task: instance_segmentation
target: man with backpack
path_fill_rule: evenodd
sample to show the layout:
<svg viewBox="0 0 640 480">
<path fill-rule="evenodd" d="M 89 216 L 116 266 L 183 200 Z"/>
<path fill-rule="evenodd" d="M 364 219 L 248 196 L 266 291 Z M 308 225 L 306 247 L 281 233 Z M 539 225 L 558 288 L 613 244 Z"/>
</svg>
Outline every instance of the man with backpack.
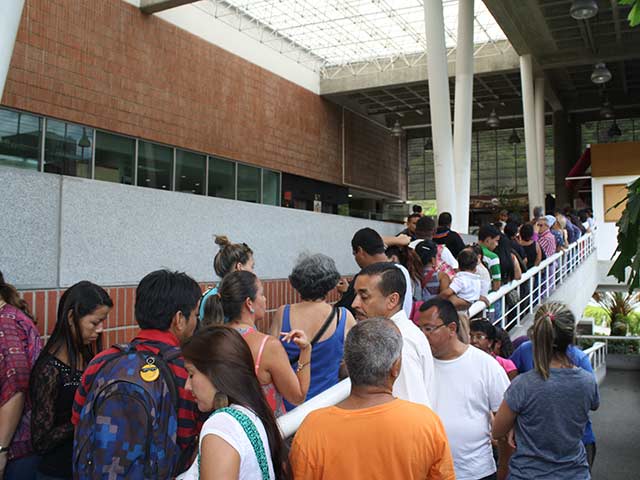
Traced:
<svg viewBox="0 0 640 480">
<path fill-rule="evenodd" d="M 200 425 L 200 414 L 191 394 L 184 389 L 188 376 L 179 347 L 181 342 L 191 336 L 197 327 L 197 309 L 201 291 L 196 281 L 184 273 L 161 270 L 147 274 L 136 289 L 135 318 L 141 329 L 138 335 L 128 344 L 116 345 L 96 356 L 86 368 L 75 396 L 72 418 L 75 428 L 73 467 L 75 478 L 133 478 L 146 479 L 171 478 L 186 470 L 193 461 Z"/>
</svg>

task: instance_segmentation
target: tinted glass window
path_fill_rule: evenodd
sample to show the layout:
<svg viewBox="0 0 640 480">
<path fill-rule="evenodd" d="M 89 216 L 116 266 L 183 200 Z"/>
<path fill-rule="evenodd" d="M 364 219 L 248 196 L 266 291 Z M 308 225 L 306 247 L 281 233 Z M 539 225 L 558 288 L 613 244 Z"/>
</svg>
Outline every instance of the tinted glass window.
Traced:
<svg viewBox="0 0 640 480">
<path fill-rule="evenodd" d="M 134 171 L 135 141 L 134 139 L 104 132 L 96 131 L 95 160 L 95 179 L 126 184 L 133 184 Z"/>
<path fill-rule="evenodd" d="M 139 141 L 138 152 L 138 175 L 137 182 L 139 186 L 171 190 L 171 185 L 173 154 L 173 148 L 147 142 Z"/>
<path fill-rule="evenodd" d="M 38 117 L 23 113 L 0 109 L 0 164 L 29 169 L 38 169 L 40 154 L 42 123 L 42 119 Z"/>
<path fill-rule="evenodd" d="M 176 149 L 176 185 L 175 190 L 183 192 L 199 194 L 204 194 L 204 187 L 206 164 L 206 156 L 190 152 Z"/>
<path fill-rule="evenodd" d="M 209 195 L 229 199 L 235 199 L 236 163 L 213 157 L 210 157 L 209 168 Z"/>
<path fill-rule="evenodd" d="M 89 178 L 91 177 L 90 166 L 92 153 L 93 129 L 56 120 L 48 119 L 46 125 L 45 150 L 45 158 L 44 171 L 47 172 Z"/>
</svg>

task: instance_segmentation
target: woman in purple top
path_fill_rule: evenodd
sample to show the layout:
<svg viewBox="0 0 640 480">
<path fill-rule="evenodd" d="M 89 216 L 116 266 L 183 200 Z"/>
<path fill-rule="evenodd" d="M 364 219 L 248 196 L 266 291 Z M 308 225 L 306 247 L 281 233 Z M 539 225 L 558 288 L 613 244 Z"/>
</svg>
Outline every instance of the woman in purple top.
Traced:
<svg viewBox="0 0 640 480">
<path fill-rule="evenodd" d="M 34 454 L 31 445 L 31 404 L 28 393 L 30 373 L 42 348 L 40 336 L 25 302 L 13 286 L 6 283 L 0 271 L 0 479 L 21 479 L 30 480 L 35 478 L 39 458 Z"/>
<path fill-rule="evenodd" d="M 343 356 L 344 340 L 349 330 L 355 323 L 352 314 L 344 308 L 336 309 L 326 301 L 327 294 L 338 284 L 340 277 L 333 259 L 321 254 L 300 256 L 289 277 L 290 284 L 301 295 L 301 302 L 280 307 L 277 311 L 271 327 L 271 334 L 275 336 L 297 329 L 304 331 L 309 339 L 315 339 L 311 360 L 311 380 L 307 400 L 336 384 L 339 380 L 339 371 Z M 299 349 L 295 344 L 282 342 L 292 364 L 296 365 Z M 287 411 L 295 407 L 287 405 Z"/>
</svg>

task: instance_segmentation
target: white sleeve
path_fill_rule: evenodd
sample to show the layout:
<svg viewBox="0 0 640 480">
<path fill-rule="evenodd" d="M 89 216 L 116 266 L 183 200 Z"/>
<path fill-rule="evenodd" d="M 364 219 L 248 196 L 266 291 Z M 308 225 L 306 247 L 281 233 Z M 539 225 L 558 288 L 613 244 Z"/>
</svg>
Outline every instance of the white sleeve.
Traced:
<svg viewBox="0 0 640 480">
<path fill-rule="evenodd" d="M 455 275 L 449 286 L 449 288 L 451 288 L 455 294 L 459 294 L 459 293 L 463 288 L 463 283 L 460 278 L 456 275 Z"/>
<path fill-rule="evenodd" d="M 446 246 L 443 246 L 442 253 L 441 251 L 441 256 L 442 260 L 451 266 L 452 268 L 457 269 L 459 268 L 459 265 L 456 259 L 451 252 Z"/>
<path fill-rule="evenodd" d="M 509 387 L 510 382 L 505 371 L 497 361 L 485 362 L 486 364 L 488 394 L 490 407 L 492 412 L 497 412 L 499 407 L 503 400 L 504 394 Z"/>
<path fill-rule="evenodd" d="M 239 453 L 240 458 L 246 457 L 246 445 L 248 441 L 247 436 L 239 422 L 229 414 L 225 413 L 217 413 L 207 420 L 203 425 L 200 435 L 200 441 L 201 443 L 206 435 L 215 435 L 221 438 Z"/>
<path fill-rule="evenodd" d="M 402 271 L 405 278 L 406 287 L 406 291 L 403 303 L 403 309 L 406 314 L 408 318 L 410 318 L 413 306 L 413 282 L 412 282 L 408 271 L 403 265 L 399 264 L 394 264 Z"/>
</svg>

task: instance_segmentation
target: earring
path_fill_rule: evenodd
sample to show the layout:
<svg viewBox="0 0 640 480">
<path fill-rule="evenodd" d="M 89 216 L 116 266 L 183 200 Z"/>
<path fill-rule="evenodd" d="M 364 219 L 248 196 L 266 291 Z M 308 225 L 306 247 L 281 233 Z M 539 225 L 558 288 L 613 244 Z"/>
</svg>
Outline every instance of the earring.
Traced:
<svg viewBox="0 0 640 480">
<path fill-rule="evenodd" d="M 250 306 L 249 310 L 251 314 L 254 314 L 255 312 L 255 310 L 251 307 Z"/>
<path fill-rule="evenodd" d="M 225 408 L 229 406 L 229 400 L 227 395 L 221 392 L 216 392 L 215 396 L 214 397 L 214 410 L 216 410 L 221 408 Z"/>
</svg>

